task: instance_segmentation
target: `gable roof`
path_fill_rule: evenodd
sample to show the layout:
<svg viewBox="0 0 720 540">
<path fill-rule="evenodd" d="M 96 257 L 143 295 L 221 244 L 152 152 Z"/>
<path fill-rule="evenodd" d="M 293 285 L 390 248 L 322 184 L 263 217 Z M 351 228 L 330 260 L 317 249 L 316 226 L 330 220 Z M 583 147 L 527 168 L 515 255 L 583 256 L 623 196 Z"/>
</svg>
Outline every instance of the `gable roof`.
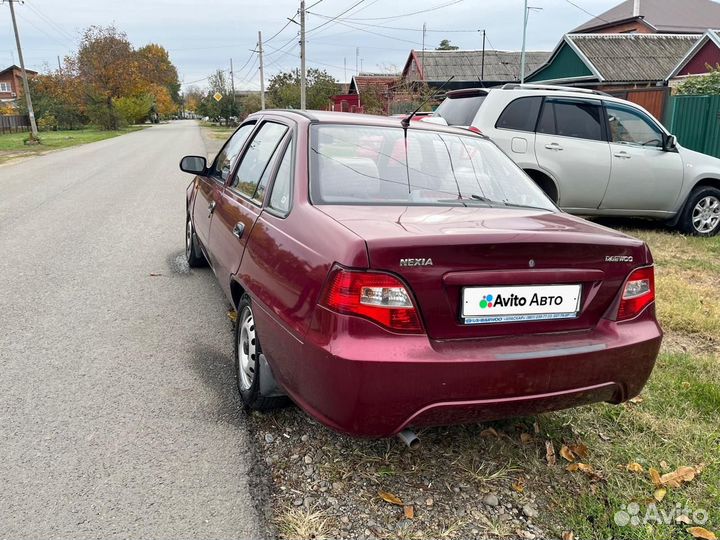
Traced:
<svg viewBox="0 0 720 540">
<path fill-rule="evenodd" d="M 21 71 L 21 68 L 18 66 L 14 64 L 0 71 L 0 75 L 2 75 L 6 73 L 14 70 Z M 39 72 L 26 68 L 26 73 L 30 75 L 34 75 L 38 73 Z"/>
<path fill-rule="evenodd" d="M 716 30 L 708 30 L 696 43 L 678 63 L 672 71 L 666 78 L 669 79 L 677 76 L 679 72 L 683 70 L 687 65 L 704 46 L 709 42 L 714 43 L 720 50 L 720 31 Z"/>
<path fill-rule="evenodd" d="M 595 80 L 599 82 L 641 82 L 664 81 L 702 36 L 693 34 L 567 34 L 556 48 L 548 62 L 528 76 L 528 80 L 557 82 L 568 79 Z M 538 78 L 542 71 L 549 71 L 554 61 L 562 53 L 567 53 L 567 48 L 571 49 L 586 69 L 582 77 L 566 77 Z"/>
<path fill-rule="evenodd" d="M 710 28 L 720 28 L 720 3 L 709 0 L 626 0 L 573 30 L 573 33 L 584 32 L 591 32 L 623 22 L 641 20 L 659 33 L 701 33 Z"/>
<path fill-rule="evenodd" d="M 423 79 L 427 82 L 445 82 L 453 75 L 456 81 L 479 81 L 482 72 L 484 81 L 519 81 L 521 52 L 513 51 L 485 50 L 483 67 L 483 50 L 456 50 L 446 51 L 430 50 L 420 51 L 412 50 L 402 74 L 406 75 L 412 60 L 415 59 L 423 74 Z M 544 63 L 550 56 L 551 52 L 526 51 L 526 73 L 532 72 Z"/>
<path fill-rule="evenodd" d="M 400 75 L 398 74 L 387 74 L 361 73 L 358 75 L 353 76 L 349 85 L 348 93 L 355 93 L 360 94 L 365 89 L 372 86 L 381 87 L 385 92 L 399 81 Z"/>
</svg>

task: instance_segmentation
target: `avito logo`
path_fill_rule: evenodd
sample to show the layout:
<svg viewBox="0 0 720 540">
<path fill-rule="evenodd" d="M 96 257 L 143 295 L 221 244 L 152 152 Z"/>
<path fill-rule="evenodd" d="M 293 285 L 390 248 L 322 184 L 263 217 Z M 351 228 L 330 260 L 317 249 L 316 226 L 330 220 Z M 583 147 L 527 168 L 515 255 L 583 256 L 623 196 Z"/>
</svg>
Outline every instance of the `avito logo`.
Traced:
<svg viewBox="0 0 720 540">
<path fill-rule="evenodd" d="M 493 295 L 484 295 L 481 300 L 479 304 L 482 309 L 488 308 L 492 308 L 493 306 Z"/>
<path fill-rule="evenodd" d="M 481 309 L 496 307 L 521 307 L 526 305 L 533 306 L 550 306 L 554 305 L 559 306 L 563 303 L 563 297 L 555 295 L 539 295 L 535 292 L 528 302 L 528 298 L 514 294 L 504 298 L 500 293 L 496 296 L 490 294 L 484 295 L 479 303 Z"/>
</svg>

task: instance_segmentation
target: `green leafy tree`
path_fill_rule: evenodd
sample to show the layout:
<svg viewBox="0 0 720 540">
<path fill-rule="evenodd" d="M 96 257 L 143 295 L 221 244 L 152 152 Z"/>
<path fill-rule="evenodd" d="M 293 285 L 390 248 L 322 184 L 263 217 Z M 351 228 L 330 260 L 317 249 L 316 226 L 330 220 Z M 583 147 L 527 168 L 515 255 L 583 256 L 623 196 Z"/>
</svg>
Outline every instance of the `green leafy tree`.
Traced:
<svg viewBox="0 0 720 540">
<path fill-rule="evenodd" d="M 448 39 L 442 39 L 440 43 L 436 50 L 458 50 L 459 46 L 452 45 Z"/>
<path fill-rule="evenodd" d="M 240 110 L 237 102 L 233 103 L 231 86 L 225 72 L 221 70 L 218 70 L 208 78 L 209 90 L 198 106 L 198 114 L 209 117 L 212 121 L 219 121 L 224 119 L 226 123 L 229 123 L 231 117 L 238 117 Z M 218 101 L 213 97 L 217 93 L 221 94 L 222 98 Z"/>
<path fill-rule="evenodd" d="M 385 87 L 380 85 L 369 85 L 362 89 L 360 96 L 360 102 L 363 108 L 363 112 L 369 114 L 382 115 L 386 114 L 387 95 L 386 94 Z"/>
<path fill-rule="evenodd" d="M 682 95 L 720 95 L 720 64 L 713 68 L 708 65 L 709 74 L 689 78 L 675 88 L 676 93 Z"/>
<path fill-rule="evenodd" d="M 270 79 L 268 86 L 268 94 L 274 106 L 281 108 L 300 108 L 300 74 L 298 69 L 292 71 L 279 73 Z M 337 80 L 324 70 L 311 68 L 307 72 L 307 81 L 306 92 L 307 108 L 326 110 L 330 97 L 338 93 L 339 87 Z"/>
<path fill-rule="evenodd" d="M 243 119 L 249 115 L 260 110 L 261 110 L 261 98 L 259 93 L 253 93 L 245 96 L 240 100 L 241 115 Z M 266 102 L 267 109 L 272 107 Z"/>
</svg>

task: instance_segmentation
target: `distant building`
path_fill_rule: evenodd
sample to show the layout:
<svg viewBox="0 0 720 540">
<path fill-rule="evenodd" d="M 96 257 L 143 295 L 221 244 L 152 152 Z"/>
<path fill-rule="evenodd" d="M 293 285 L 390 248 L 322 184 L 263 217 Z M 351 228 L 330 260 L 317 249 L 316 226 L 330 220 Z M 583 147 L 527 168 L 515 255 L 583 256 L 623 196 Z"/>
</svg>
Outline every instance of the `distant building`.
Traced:
<svg viewBox="0 0 720 540">
<path fill-rule="evenodd" d="M 573 30 L 572 33 L 635 33 L 696 34 L 705 32 L 708 28 L 720 28 L 720 3 L 709 0 L 626 0 Z"/>
<path fill-rule="evenodd" d="M 395 73 L 361 73 L 353 77 L 344 93 L 333 96 L 331 100 L 330 110 L 341 112 L 365 112 L 365 107 L 363 103 L 363 93 L 373 92 L 373 101 L 381 99 L 383 112 L 388 115 L 389 109 L 389 105 L 393 97 L 394 89 L 400 79 L 400 75 Z"/>
<path fill-rule="evenodd" d="M 18 97 L 22 95 L 23 89 L 22 77 L 21 72 L 21 68 L 15 65 L 11 65 L 0 72 L 0 101 L 6 102 L 11 101 L 15 101 Z M 30 77 L 37 75 L 37 72 L 32 70 L 26 69 L 26 73 Z"/>
<path fill-rule="evenodd" d="M 708 30 L 687 53 L 673 70 L 667 78 L 675 80 L 672 82 L 679 82 L 689 77 L 706 74 L 712 68 L 716 68 L 720 66 L 720 31 L 716 30 Z"/>
<path fill-rule="evenodd" d="M 480 50 L 426 50 L 422 51 L 412 50 L 405 64 L 402 74 L 403 83 L 423 82 L 432 87 L 442 86 L 451 76 L 455 78 L 444 87 L 447 90 L 483 86 L 489 87 L 520 81 L 521 53 L 516 51 Z M 547 61 L 551 52 L 527 51 L 525 74 L 531 73 Z"/>
</svg>

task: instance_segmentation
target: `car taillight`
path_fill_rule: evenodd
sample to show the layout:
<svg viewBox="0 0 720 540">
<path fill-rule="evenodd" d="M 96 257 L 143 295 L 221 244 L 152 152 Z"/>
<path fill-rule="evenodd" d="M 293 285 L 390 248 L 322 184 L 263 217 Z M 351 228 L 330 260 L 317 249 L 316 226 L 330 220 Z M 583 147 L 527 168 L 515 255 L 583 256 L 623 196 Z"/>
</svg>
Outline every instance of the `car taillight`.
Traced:
<svg viewBox="0 0 720 540">
<path fill-rule="evenodd" d="M 468 129 L 469 131 L 482 135 L 482 131 L 478 128 L 474 126 L 469 126 Z"/>
<path fill-rule="evenodd" d="M 351 271 L 337 267 L 332 270 L 320 304 L 340 313 L 359 316 L 369 319 L 395 332 L 419 334 L 423 331 L 418 314 L 408 291 L 402 282 L 395 277 L 387 274 L 367 271 Z"/>
<path fill-rule="evenodd" d="M 645 309 L 648 305 L 654 301 L 655 297 L 654 271 L 653 267 L 644 267 L 636 270 L 632 272 L 626 281 L 618 310 L 617 319 L 618 321 L 630 319 L 636 316 Z"/>
</svg>

